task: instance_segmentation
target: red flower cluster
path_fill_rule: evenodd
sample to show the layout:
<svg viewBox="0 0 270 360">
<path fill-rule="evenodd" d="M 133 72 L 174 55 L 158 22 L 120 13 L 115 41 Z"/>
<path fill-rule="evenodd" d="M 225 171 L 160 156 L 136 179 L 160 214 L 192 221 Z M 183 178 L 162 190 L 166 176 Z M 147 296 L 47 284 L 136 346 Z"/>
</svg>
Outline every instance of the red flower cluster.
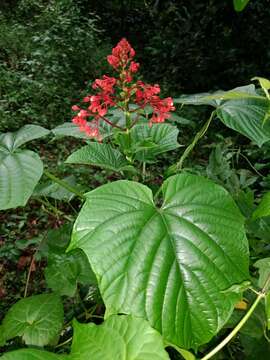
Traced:
<svg viewBox="0 0 270 360">
<path fill-rule="evenodd" d="M 175 108 L 173 105 L 173 101 L 171 97 L 166 98 L 161 100 L 158 95 L 160 92 L 160 87 L 156 84 L 152 86 L 148 84 L 145 84 L 141 81 L 137 81 L 137 89 L 135 94 L 136 96 L 136 103 L 143 109 L 146 105 L 150 105 L 153 109 L 153 114 L 150 120 L 150 124 L 154 122 L 154 123 L 163 122 L 171 116 L 169 112 L 175 110 Z"/>
<path fill-rule="evenodd" d="M 112 54 L 107 57 L 108 62 L 119 74 L 119 78 L 111 77 L 105 75 L 100 79 L 96 79 L 91 87 L 97 91 L 96 95 L 92 95 L 86 96 L 83 100 L 84 103 L 89 103 L 88 109 L 82 109 L 76 105 L 72 107 L 72 111 L 78 111 L 77 115 L 72 119 L 73 123 L 79 126 L 80 130 L 85 132 L 90 137 L 95 137 L 100 138 L 98 128 L 98 123 L 100 119 L 104 120 L 113 126 L 113 124 L 105 117 L 110 107 L 118 107 L 123 109 L 123 103 L 127 104 L 124 110 L 128 113 L 129 109 L 128 104 L 132 102 L 138 105 L 137 111 L 143 109 L 148 105 L 152 106 L 153 112 L 150 122 L 150 126 L 154 122 L 163 122 L 170 117 L 170 111 L 174 111 L 173 101 L 171 97 L 163 99 L 159 98 L 160 89 L 159 85 L 153 85 L 146 84 L 141 81 L 133 82 L 133 75 L 139 70 L 139 63 L 133 61 L 135 54 L 134 50 L 126 39 L 122 39 L 112 51 Z M 93 119 L 88 123 L 89 118 Z"/>
</svg>

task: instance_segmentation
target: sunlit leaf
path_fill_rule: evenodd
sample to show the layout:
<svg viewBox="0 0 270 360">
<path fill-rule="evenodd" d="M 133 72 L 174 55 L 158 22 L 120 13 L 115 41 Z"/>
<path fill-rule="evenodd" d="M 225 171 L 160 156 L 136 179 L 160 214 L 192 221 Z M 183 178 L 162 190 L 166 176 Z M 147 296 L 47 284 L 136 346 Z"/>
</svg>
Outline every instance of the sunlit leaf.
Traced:
<svg viewBox="0 0 270 360">
<path fill-rule="evenodd" d="M 105 302 L 107 314 L 116 313 L 127 313 L 146 318 L 152 326 L 161 332 L 166 342 L 187 349 L 209 341 L 223 325 L 233 310 L 234 304 L 242 297 L 233 293 L 223 294 L 223 290 L 248 279 L 248 246 L 244 228 L 244 220 L 229 194 L 224 189 L 201 177 L 187 174 L 182 174 L 170 178 L 163 184 L 164 204 L 158 209 L 153 202 L 152 193 L 149 188 L 139 183 L 128 181 L 119 181 L 102 186 L 87 194 L 86 201 L 75 223 L 70 249 L 79 248 L 84 250 L 97 277 L 101 294 Z"/>
</svg>

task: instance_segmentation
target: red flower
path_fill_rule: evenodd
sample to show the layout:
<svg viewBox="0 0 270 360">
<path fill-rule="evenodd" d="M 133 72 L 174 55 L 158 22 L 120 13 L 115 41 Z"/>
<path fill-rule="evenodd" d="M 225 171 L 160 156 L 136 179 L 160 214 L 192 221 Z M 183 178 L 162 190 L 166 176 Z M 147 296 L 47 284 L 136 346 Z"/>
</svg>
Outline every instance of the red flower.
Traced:
<svg viewBox="0 0 270 360">
<path fill-rule="evenodd" d="M 101 92 L 108 93 L 113 93 L 114 91 L 114 89 L 113 89 L 116 83 L 116 79 L 114 77 L 110 77 L 105 75 L 103 75 L 103 79 L 96 79 L 93 85 L 92 84 L 93 89 L 99 89 L 103 91 Z"/>
<path fill-rule="evenodd" d="M 115 104 L 113 100 L 112 100 L 110 96 L 104 93 L 101 93 L 101 94 L 93 96 L 90 97 L 91 104 L 88 109 L 93 113 L 96 113 L 102 117 L 107 113 L 109 105 L 110 106 L 116 105 Z"/>
<path fill-rule="evenodd" d="M 138 71 L 140 64 L 133 61 L 132 60 L 129 68 L 129 70 L 130 72 L 135 73 Z"/>
<path fill-rule="evenodd" d="M 160 99 L 160 98 L 156 96 L 151 99 L 150 104 L 151 105 L 153 109 L 153 113 L 152 117 L 150 121 L 150 124 L 154 122 L 155 123 L 163 122 L 170 117 L 170 111 L 172 111 L 176 109 L 173 105 L 173 101 L 171 97 L 166 98 L 164 99 Z"/>
<path fill-rule="evenodd" d="M 110 120 L 105 117 L 108 111 L 109 107 L 115 106 L 124 111 L 130 112 L 135 112 L 145 108 L 148 104 L 152 107 L 153 113 L 150 121 L 150 125 L 155 122 L 163 122 L 170 117 L 170 112 L 174 110 L 173 101 L 170 97 L 163 99 L 159 98 L 160 89 L 159 85 L 149 85 L 141 81 L 133 82 L 133 76 L 138 71 L 140 64 L 132 60 L 136 54 L 134 50 L 126 39 L 122 39 L 112 50 L 112 54 L 107 57 L 109 63 L 119 74 L 118 78 L 103 75 L 101 79 L 96 79 L 91 87 L 96 91 L 96 95 L 87 95 L 82 102 L 89 103 L 86 111 L 75 104 L 71 109 L 79 112 L 72 120 L 79 128 L 89 136 L 98 138 L 100 141 L 100 136 L 98 130 L 99 121 L 106 121 L 109 125 L 116 126 Z M 129 105 L 130 102 L 137 104 L 138 108 L 130 110 Z M 134 126 L 136 120 L 130 125 Z"/>
<path fill-rule="evenodd" d="M 108 63 L 116 69 L 118 69 L 121 65 L 123 68 L 126 67 L 127 63 L 132 60 L 135 55 L 135 51 L 131 46 L 128 41 L 124 38 L 113 48 L 111 56 L 110 54 L 107 58 Z"/>
</svg>

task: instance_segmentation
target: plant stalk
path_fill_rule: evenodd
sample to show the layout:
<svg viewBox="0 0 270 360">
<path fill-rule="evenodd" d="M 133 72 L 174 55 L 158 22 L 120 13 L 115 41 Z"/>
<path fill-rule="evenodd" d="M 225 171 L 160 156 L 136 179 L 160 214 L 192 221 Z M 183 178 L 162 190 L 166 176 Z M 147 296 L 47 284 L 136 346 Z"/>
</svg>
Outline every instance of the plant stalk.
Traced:
<svg viewBox="0 0 270 360">
<path fill-rule="evenodd" d="M 35 199 L 39 202 L 43 205 L 44 205 L 46 211 L 50 214 L 57 217 L 57 218 L 62 217 L 69 221 L 74 221 L 74 219 L 55 207 L 55 206 L 48 202 L 47 202 L 40 198 L 37 198 L 39 199 Z M 49 211 L 46 207 L 50 208 L 51 211 Z"/>
<path fill-rule="evenodd" d="M 193 149 L 199 140 L 204 136 L 210 125 L 210 124 L 214 117 L 216 113 L 216 111 L 213 111 L 210 116 L 209 118 L 203 126 L 196 134 L 193 140 L 185 150 L 181 157 L 179 161 L 176 165 L 176 172 L 178 172 L 182 170 L 183 164 L 185 160 Z"/>
<path fill-rule="evenodd" d="M 82 199 L 85 199 L 85 196 L 79 191 L 77 189 L 66 182 L 60 179 L 46 170 L 44 170 L 44 175 L 46 176 L 53 181 L 62 187 L 73 193 Z"/>
<path fill-rule="evenodd" d="M 237 334 L 247 321 L 250 317 L 256 308 L 259 303 L 265 296 L 267 292 L 270 285 L 270 275 L 269 275 L 262 289 L 259 293 L 252 305 L 249 309 L 245 315 L 235 327 L 224 340 L 220 343 L 212 350 L 202 358 L 200 359 L 203 360 L 207 360 L 211 358 L 218 352 L 227 344 L 228 344 L 233 337 Z"/>
<path fill-rule="evenodd" d="M 143 162 L 142 167 L 142 177 L 143 181 L 145 181 L 146 175 L 146 164 L 147 163 Z"/>
</svg>

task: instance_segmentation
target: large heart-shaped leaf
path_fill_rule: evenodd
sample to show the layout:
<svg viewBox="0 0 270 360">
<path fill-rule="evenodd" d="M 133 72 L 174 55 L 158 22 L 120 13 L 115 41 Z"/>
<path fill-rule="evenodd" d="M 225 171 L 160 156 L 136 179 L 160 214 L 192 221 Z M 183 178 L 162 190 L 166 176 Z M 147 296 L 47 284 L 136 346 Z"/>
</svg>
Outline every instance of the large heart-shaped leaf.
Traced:
<svg viewBox="0 0 270 360">
<path fill-rule="evenodd" d="M 247 99 L 254 98 L 259 98 L 264 99 L 264 97 L 257 94 L 254 84 L 238 87 L 228 91 L 224 91 L 220 90 L 213 92 L 209 92 L 187 95 L 183 95 L 178 98 L 174 98 L 174 103 L 179 103 L 185 105 L 210 105 L 216 107 L 221 104 L 222 101 L 231 100 Z"/>
<path fill-rule="evenodd" d="M 156 156 L 162 153 L 178 148 L 179 146 L 177 139 L 179 131 L 176 127 L 169 124 L 153 124 L 150 128 L 148 124 L 141 124 L 136 126 L 131 129 L 131 144 L 132 150 L 135 154 L 135 158 L 141 161 L 154 160 Z"/>
<path fill-rule="evenodd" d="M 41 178 L 43 171 L 43 164 L 38 155 L 32 151 L 19 149 L 13 152 L 10 152 L 6 149 L 0 148 L 0 210 L 18 207 L 19 206 L 24 206 L 27 202 L 40 178 Z"/>
<path fill-rule="evenodd" d="M 254 85 L 249 85 L 247 86 L 239 87 L 226 92 L 220 91 L 211 94 L 207 93 L 184 96 L 174 100 L 177 103 L 199 105 L 210 105 L 216 107 L 216 114 L 223 123 L 230 128 L 237 131 L 255 142 L 258 146 L 262 146 L 266 142 L 270 140 L 270 123 L 267 119 L 269 115 L 270 107 L 270 101 L 265 97 L 261 96 L 257 93 Z"/>
<path fill-rule="evenodd" d="M 50 131 L 40 126 L 34 125 L 25 125 L 20 129 L 16 132 L 12 133 L 11 132 L 5 133 L 0 134 L 0 148 L 1 150 L 2 146 L 10 151 L 17 149 L 17 148 L 26 143 L 32 140 L 40 138 L 45 136 L 49 134 L 51 132 Z"/>
<path fill-rule="evenodd" d="M 231 314 L 236 296 L 231 292 L 223 292 L 236 283 L 240 283 L 248 278 L 248 246 L 244 230 L 244 220 L 229 194 L 221 187 L 204 178 L 188 174 L 182 174 L 170 178 L 163 184 L 164 201 L 161 208 L 157 208 L 153 202 L 152 193 L 149 188 L 139 183 L 128 181 L 119 181 L 102 186 L 86 194 L 86 202 L 81 210 L 74 226 L 73 235 L 69 249 L 78 247 L 84 250 L 97 277 L 101 294 L 105 302 L 107 314 L 120 312 L 143 317 L 150 321 L 151 325 L 162 333 L 167 342 L 187 349 L 209 341 L 223 325 Z"/>
<path fill-rule="evenodd" d="M 132 168 L 128 161 L 126 159 L 123 154 L 121 154 L 118 150 L 114 149 L 111 145 L 107 144 L 103 144 L 95 142 L 93 142 L 90 144 L 85 146 L 71 154 L 66 161 L 66 163 L 92 165 L 97 166 L 117 172 L 130 169 Z"/>
<path fill-rule="evenodd" d="M 11 307 L 5 317 L 0 328 L 0 343 L 4 343 L 8 340 L 17 336 L 21 336 L 24 342 L 29 345 L 44 346 L 51 342 L 59 333 L 62 327 L 63 319 L 63 308 L 60 297 L 54 294 L 42 294 L 25 298 L 20 300 Z"/>
<path fill-rule="evenodd" d="M 164 348 L 162 339 L 159 333 L 150 326 L 147 321 L 139 318 L 134 318 L 130 316 L 110 316 L 102 325 L 88 324 L 81 324 L 75 321 L 74 324 L 74 333 L 71 351 L 71 354 L 67 356 L 56 355 L 51 353 L 32 349 L 15 351 L 6 354 L 1 358 L 4 360 L 55 360 L 59 359 L 84 360 L 169 360 L 169 357 Z"/>
<path fill-rule="evenodd" d="M 38 155 L 32 151 L 19 149 L 20 146 L 34 139 L 47 135 L 49 131 L 39 126 L 31 125 L 26 125 L 18 131 L 14 133 L 6 133 L 0 134 L 0 210 L 12 208 L 25 205 L 31 195 L 43 172 L 43 164 Z"/>
<path fill-rule="evenodd" d="M 217 109 L 217 115 L 224 124 L 230 128 L 237 131 L 250 139 L 255 142 L 258 146 L 262 146 L 266 142 L 270 140 L 270 121 L 263 122 L 269 111 L 269 107 L 270 103 L 268 99 L 255 98 L 253 99 L 243 99 L 227 101 L 223 104 L 220 105 Z"/>
</svg>

